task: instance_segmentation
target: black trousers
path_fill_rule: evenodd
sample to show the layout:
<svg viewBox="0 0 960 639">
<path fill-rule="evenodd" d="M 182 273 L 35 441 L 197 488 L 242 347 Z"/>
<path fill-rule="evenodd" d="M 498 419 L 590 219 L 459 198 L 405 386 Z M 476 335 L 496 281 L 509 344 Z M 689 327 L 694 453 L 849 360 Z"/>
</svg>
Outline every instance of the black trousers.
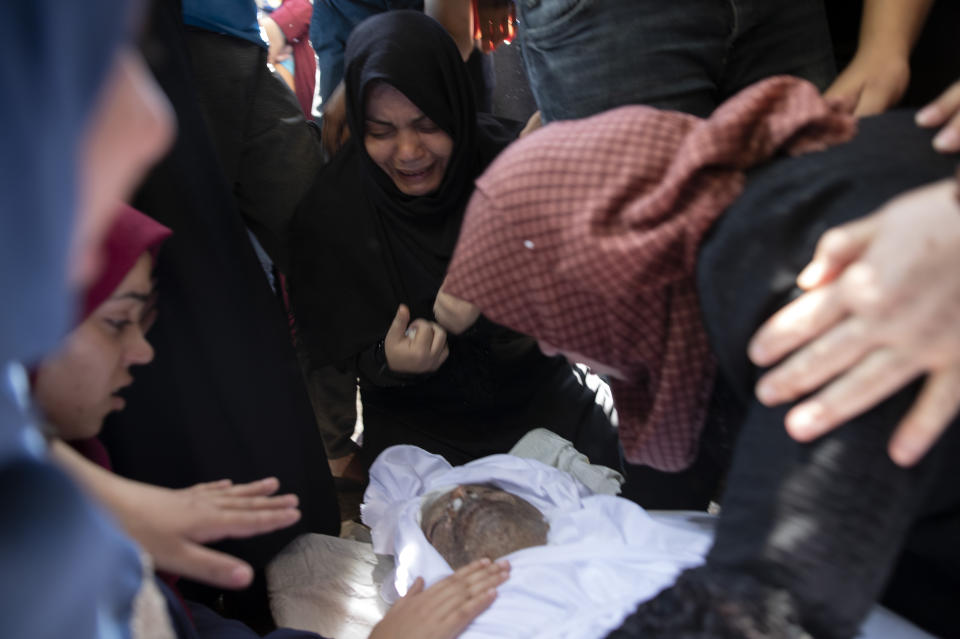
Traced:
<svg viewBox="0 0 960 639">
<path fill-rule="evenodd" d="M 782 423 L 788 407 L 766 408 L 753 398 L 753 387 L 761 372 L 746 358 L 748 339 L 767 317 L 800 294 L 793 280 L 812 255 L 817 240 L 826 229 L 870 213 L 892 197 L 909 189 L 952 175 L 958 158 L 937 155 L 930 146 L 931 134 L 914 127 L 912 113 L 896 112 L 863 121 L 859 135 L 852 142 L 825 152 L 773 162 L 752 172 L 745 192 L 716 225 L 701 249 L 697 275 L 705 323 L 723 375 L 746 411 L 723 503 L 723 513 L 709 561 L 716 565 L 738 567 L 778 581 L 799 595 L 806 615 L 805 624 L 817 637 L 852 636 L 875 598 L 938 636 L 960 636 L 955 604 L 960 600 L 960 479 L 953 463 L 960 458 L 960 426 L 955 422 L 923 461 L 909 470 L 894 466 L 885 449 L 890 435 L 916 396 L 920 383 L 914 383 L 874 409 L 810 444 L 799 444 L 788 437 Z"/>
</svg>

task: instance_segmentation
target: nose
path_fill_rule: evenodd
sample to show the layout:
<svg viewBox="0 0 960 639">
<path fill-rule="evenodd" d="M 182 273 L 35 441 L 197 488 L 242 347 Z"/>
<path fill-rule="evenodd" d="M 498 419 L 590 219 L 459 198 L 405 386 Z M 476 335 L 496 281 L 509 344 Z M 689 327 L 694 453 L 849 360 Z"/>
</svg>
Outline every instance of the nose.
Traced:
<svg viewBox="0 0 960 639">
<path fill-rule="evenodd" d="M 423 146 L 420 139 L 419 133 L 413 130 L 404 129 L 399 132 L 397 143 L 397 159 L 402 163 L 413 162 L 420 159 L 423 154 Z"/>
<path fill-rule="evenodd" d="M 127 347 L 127 365 L 143 365 L 151 362 L 154 357 L 154 350 L 141 329 L 138 328 L 131 331 L 130 342 Z"/>
</svg>

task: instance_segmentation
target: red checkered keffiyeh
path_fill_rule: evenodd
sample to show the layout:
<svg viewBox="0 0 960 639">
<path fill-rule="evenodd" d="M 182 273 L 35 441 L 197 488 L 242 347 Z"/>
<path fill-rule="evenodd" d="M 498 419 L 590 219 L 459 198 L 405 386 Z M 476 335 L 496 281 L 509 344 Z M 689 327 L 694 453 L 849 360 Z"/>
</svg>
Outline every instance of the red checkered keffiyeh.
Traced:
<svg viewBox="0 0 960 639">
<path fill-rule="evenodd" d="M 793 77 L 774 77 L 750 87 L 720 106 L 709 119 L 641 106 L 622 107 L 587 119 L 554 123 L 508 147 L 477 182 L 443 289 L 477 305 L 489 319 L 551 344 L 624 371 L 629 379 L 612 381 L 620 422 L 620 435 L 627 460 L 670 471 L 682 470 L 694 460 L 716 368 L 701 319 L 694 277 L 697 250 L 706 231 L 744 187 L 744 170 L 783 152 L 793 155 L 822 149 L 852 138 L 856 122 L 824 102 L 813 85 Z"/>
</svg>

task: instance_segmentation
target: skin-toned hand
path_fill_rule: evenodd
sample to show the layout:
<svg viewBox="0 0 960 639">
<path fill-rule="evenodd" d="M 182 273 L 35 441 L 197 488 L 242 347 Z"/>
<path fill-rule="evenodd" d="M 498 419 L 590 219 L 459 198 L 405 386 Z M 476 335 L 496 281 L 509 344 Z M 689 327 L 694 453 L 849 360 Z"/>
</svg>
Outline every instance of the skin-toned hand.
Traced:
<svg viewBox="0 0 960 639">
<path fill-rule="evenodd" d="M 345 84 L 342 80 L 337 86 L 323 106 L 323 112 L 321 138 L 323 148 L 329 157 L 333 157 L 350 138 L 350 130 L 347 122 L 346 111 Z"/>
<path fill-rule="evenodd" d="M 281 55 L 287 43 L 285 35 L 276 22 L 270 16 L 263 16 L 259 22 L 260 26 L 264 29 L 268 40 L 268 48 L 267 61 L 273 65 L 280 61 Z"/>
<path fill-rule="evenodd" d="M 189 488 L 176 490 L 146 484 L 119 476 L 95 464 L 58 439 L 51 443 L 51 457 L 92 496 L 109 509 L 126 530 L 153 558 L 158 568 L 215 586 L 230 588 L 245 588 L 253 578 L 252 568 L 242 560 L 200 545 L 218 539 L 247 537 L 287 527 L 300 519 L 296 495 L 272 496 L 279 487 L 278 479 L 270 478 L 235 486 L 228 480 L 199 484 Z"/>
<path fill-rule="evenodd" d="M 437 322 L 451 334 L 458 335 L 462 333 L 475 323 L 480 314 L 479 308 L 466 301 L 444 292 L 441 288 L 437 295 L 433 309 Z"/>
<path fill-rule="evenodd" d="M 456 44 L 463 60 L 466 61 L 472 53 L 475 46 L 474 39 L 474 28 L 472 4 L 472 0 L 424 0 L 423 5 L 424 13 L 438 21 L 450 35 Z"/>
<path fill-rule="evenodd" d="M 401 304 L 384 340 L 384 349 L 389 369 L 395 372 L 417 374 L 432 372 L 438 370 L 449 354 L 446 338 L 446 331 L 438 324 L 420 318 L 410 323 L 410 312 L 407 306 Z"/>
<path fill-rule="evenodd" d="M 418 577 L 405 596 L 397 601 L 371 632 L 370 639 L 452 639 L 458 636 L 475 618 L 492 604 L 496 597 L 496 587 L 505 582 L 509 575 L 509 563 L 504 560 L 492 562 L 487 558 L 470 563 L 424 591 L 424 581 Z"/>
<path fill-rule="evenodd" d="M 126 529 L 153 557 L 158 568 L 185 577 L 224 588 L 244 588 L 252 581 L 253 570 L 245 561 L 206 547 L 201 544 L 227 538 L 244 538 L 287 527 L 299 520 L 298 500 L 295 495 L 272 496 L 280 486 L 276 478 L 268 478 L 246 484 L 234 485 L 228 480 L 200 484 L 185 489 L 173 490 L 130 481 L 123 491 L 119 509 L 112 508 Z"/>
<path fill-rule="evenodd" d="M 924 127 L 944 127 L 933 139 L 933 146 L 938 152 L 951 153 L 960 151 L 960 80 L 945 91 L 941 96 L 918 112 L 916 118 L 917 125 Z"/>
<path fill-rule="evenodd" d="M 541 113 L 538 109 L 528 120 L 526 124 L 519 134 L 519 139 L 541 128 L 543 124 L 542 121 Z"/>
<path fill-rule="evenodd" d="M 856 116 L 867 116 L 882 113 L 900 101 L 909 85 L 910 71 L 908 58 L 889 51 L 880 50 L 856 56 L 837 78 L 824 94 L 825 98 L 845 106 Z"/>
<path fill-rule="evenodd" d="M 859 117 L 880 113 L 895 105 L 902 97 L 910 81 L 909 57 L 933 4 L 933 0 L 864 0 L 858 46 L 855 56 L 826 92 L 825 96 L 835 102 L 849 107 L 850 111 Z"/>
<path fill-rule="evenodd" d="M 748 350 L 752 361 L 763 368 L 784 360 L 760 379 L 755 393 L 764 404 L 775 405 L 817 392 L 790 410 L 785 420 L 788 431 L 796 440 L 809 441 L 868 410 L 919 376 L 928 375 L 917 400 L 898 426 L 889 444 L 890 457 L 901 466 L 911 466 L 924 456 L 960 409 L 960 231 L 960 204 L 956 201 L 957 181 L 945 180 L 902 194 L 870 216 L 825 232 L 811 261 L 796 281 L 807 292 L 775 314 L 754 335 Z"/>
</svg>

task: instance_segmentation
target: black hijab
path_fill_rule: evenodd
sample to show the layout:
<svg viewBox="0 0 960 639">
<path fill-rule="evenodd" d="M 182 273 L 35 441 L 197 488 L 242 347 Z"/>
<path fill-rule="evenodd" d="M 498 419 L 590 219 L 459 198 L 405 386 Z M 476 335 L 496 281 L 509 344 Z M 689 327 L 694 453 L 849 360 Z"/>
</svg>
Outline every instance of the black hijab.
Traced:
<svg viewBox="0 0 960 639">
<path fill-rule="evenodd" d="M 515 133 L 488 115 L 478 115 L 468 72 L 452 39 L 437 22 L 417 11 L 392 11 L 369 18 L 355 29 L 347 42 L 345 79 L 347 114 L 353 138 L 322 172 L 298 209 L 291 229 L 289 270 L 291 295 L 300 335 L 314 366 L 343 362 L 373 344 L 385 334 L 400 302 L 409 305 L 413 317 L 433 319 L 432 305 L 449 263 L 475 179 L 513 138 Z M 420 197 L 403 194 L 370 157 L 364 145 L 366 95 L 373 82 L 384 81 L 400 91 L 454 141 L 444 177 L 437 191 Z"/>
</svg>

